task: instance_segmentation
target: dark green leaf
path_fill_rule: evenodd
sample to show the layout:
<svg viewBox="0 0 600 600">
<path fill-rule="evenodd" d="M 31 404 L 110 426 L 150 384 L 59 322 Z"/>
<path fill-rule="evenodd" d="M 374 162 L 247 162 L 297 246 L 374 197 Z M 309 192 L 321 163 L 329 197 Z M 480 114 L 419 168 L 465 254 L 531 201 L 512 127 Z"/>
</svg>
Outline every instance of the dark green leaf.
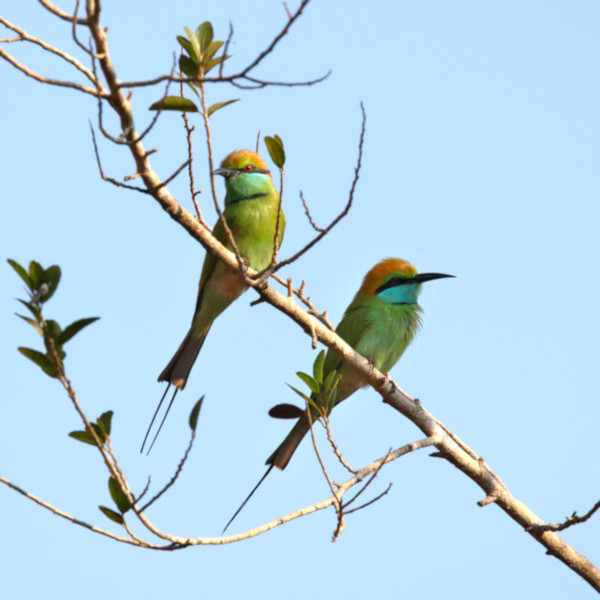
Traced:
<svg viewBox="0 0 600 600">
<path fill-rule="evenodd" d="M 305 373 L 301 372 L 296 372 L 297 376 L 307 385 L 314 394 L 318 394 L 319 390 L 319 386 L 317 382 L 309 375 Z"/>
<path fill-rule="evenodd" d="M 323 368 L 325 357 L 325 351 L 321 350 L 316 359 L 313 366 L 313 376 L 315 380 L 319 384 L 323 382 Z"/>
<path fill-rule="evenodd" d="M 111 425 L 112 419 L 114 412 L 112 411 L 105 411 L 97 420 L 98 425 L 106 436 L 109 436 L 111 432 Z"/>
<path fill-rule="evenodd" d="M 208 49 L 213 39 L 214 34 L 212 24 L 207 21 L 201 24 L 196 30 L 196 34 L 199 44 L 201 53 Z"/>
<path fill-rule="evenodd" d="M 58 342 L 62 332 L 59 324 L 54 320 L 50 319 L 46 321 L 46 330 L 49 337 L 57 342 Z"/>
<path fill-rule="evenodd" d="M 195 78 L 198 74 L 198 67 L 193 60 L 186 56 L 181 55 L 179 59 L 179 67 L 183 74 L 190 78 Z"/>
<path fill-rule="evenodd" d="M 94 439 L 88 431 L 71 431 L 68 435 L 73 438 L 79 441 L 92 445 L 96 446 Z"/>
<path fill-rule="evenodd" d="M 212 58 L 217 51 L 223 46 L 224 42 L 220 41 L 213 41 L 204 49 L 203 54 L 205 65 L 207 60 Z M 205 66 L 206 71 L 207 70 Z"/>
<path fill-rule="evenodd" d="M 320 416 L 322 412 L 322 408 L 312 397 L 308 399 L 308 405 L 314 409 L 315 409 L 316 413 Z M 314 418 L 313 421 L 314 423 Z"/>
<path fill-rule="evenodd" d="M 304 393 L 300 391 L 296 388 L 289 384 L 285 384 L 289 387 L 301 397 L 306 401 L 310 400 L 309 399 Z"/>
<path fill-rule="evenodd" d="M 264 140 L 272 160 L 277 167 L 282 169 L 285 163 L 285 154 L 284 150 L 283 145 L 280 138 L 276 135 L 275 137 L 265 136 Z"/>
<path fill-rule="evenodd" d="M 63 345 L 72 338 L 78 333 L 85 327 L 99 319 L 99 317 L 94 317 L 88 318 L 81 319 L 67 326 L 65 330 L 61 334 L 57 341 L 61 345 Z"/>
<path fill-rule="evenodd" d="M 15 261 L 11 259 L 7 259 L 7 261 L 13 268 L 25 283 L 32 292 L 34 289 L 29 275 L 25 269 L 21 265 Z"/>
<path fill-rule="evenodd" d="M 81 431 L 74 431 L 69 433 L 68 435 L 73 438 L 79 441 L 92 445 L 96 446 L 97 445 L 92 435 L 86 430 Z M 98 425 L 94 423 L 90 423 L 96 433 L 100 439 L 102 444 L 104 444 L 106 437 L 104 431 Z"/>
<path fill-rule="evenodd" d="M 41 322 L 41 313 L 38 307 L 33 304 L 29 302 L 27 302 L 21 299 L 16 299 L 21 303 L 29 310 L 39 323 Z"/>
<path fill-rule="evenodd" d="M 113 521 L 117 523 L 122 525 L 124 524 L 124 520 L 121 514 L 118 513 L 111 509 L 101 505 L 100 504 L 99 508 L 104 514 L 106 516 Z"/>
<path fill-rule="evenodd" d="M 177 96 L 168 96 L 154 103 L 150 106 L 149 110 L 171 110 L 183 112 L 198 112 L 198 108 L 191 100 Z"/>
<path fill-rule="evenodd" d="M 232 99 L 234 100 L 229 100 L 227 101 L 214 104 L 206 110 L 209 116 L 218 110 L 226 106 L 235 102 L 239 101 L 239 99 Z"/>
<path fill-rule="evenodd" d="M 43 333 L 41 328 L 39 324 L 35 320 L 25 316 L 18 314 L 16 315 L 28 323 L 38 331 L 38 333 L 42 334 Z"/>
<path fill-rule="evenodd" d="M 40 279 L 44 271 L 40 264 L 35 261 L 31 261 L 29 267 L 29 274 L 32 286 L 32 291 L 37 290 L 40 284 Z"/>
<path fill-rule="evenodd" d="M 57 265 L 53 265 L 44 271 L 40 278 L 38 283 L 38 287 L 45 283 L 49 286 L 48 292 L 41 297 L 39 301 L 45 302 L 49 300 L 57 289 L 61 276 L 61 270 Z"/>
<path fill-rule="evenodd" d="M 131 505 L 129 500 L 122 490 L 117 481 L 112 477 L 110 477 L 108 483 L 109 490 L 111 497 L 115 503 L 120 512 L 124 513 L 128 511 Z"/>
<path fill-rule="evenodd" d="M 180 44 L 188 53 L 189 57 L 193 62 L 197 67 L 198 64 L 198 60 L 195 54 L 192 46 L 188 39 L 187 39 L 182 36 L 177 36 L 177 40 Z"/>
<path fill-rule="evenodd" d="M 189 421 L 190 428 L 194 431 L 196 430 L 199 413 L 204 399 L 204 394 L 197 402 L 194 406 L 190 414 Z"/>
<path fill-rule="evenodd" d="M 201 50 L 198 39 L 194 33 L 188 28 L 184 27 L 186 33 L 190 42 L 192 48 L 192 52 L 190 55 L 193 60 L 198 64 L 199 64 L 201 54 Z"/>
<path fill-rule="evenodd" d="M 102 444 L 104 444 L 106 440 L 106 436 L 102 428 L 95 423 L 90 423 L 91 427 L 92 427 L 99 438 Z"/>
<path fill-rule="evenodd" d="M 45 373 L 53 378 L 57 378 L 57 372 L 56 368 L 54 364 L 48 356 L 38 351 L 29 348 L 19 347 L 18 349 L 22 354 L 28 358 L 37 365 L 42 368 Z"/>
</svg>

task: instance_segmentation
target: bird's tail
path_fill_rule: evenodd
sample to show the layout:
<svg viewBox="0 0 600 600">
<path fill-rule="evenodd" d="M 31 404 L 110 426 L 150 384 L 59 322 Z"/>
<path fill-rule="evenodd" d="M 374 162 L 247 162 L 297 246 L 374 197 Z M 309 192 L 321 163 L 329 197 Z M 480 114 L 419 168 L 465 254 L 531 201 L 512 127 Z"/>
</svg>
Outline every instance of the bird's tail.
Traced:
<svg viewBox="0 0 600 600">
<path fill-rule="evenodd" d="M 310 429 L 309 421 L 307 416 L 302 416 L 297 422 L 285 439 L 269 458 L 266 462 L 268 469 L 243 502 L 226 525 L 222 533 L 224 533 L 236 517 L 241 511 L 274 467 L 281 469 L 285 468 L 289 462 L 294 452 L 303 438 Z"/>
<path fill-rule="evenodd" d="M 175 389 L 159 427 L 149 448 L 148 455 L 160 432 L 169 412 L 178 391 L 184 389 L 187 380 L 192 367 L 203 344 L 210 327 L 208 327 L 199 338 L 192 337 L 192 328 L 188 333 L 173 357 L 167 366 L 158 377 L 158 382 L 167 381 L 168 385 L 161 399 L 153 416 L 144 438 L 140 452 L 143 452 L 147 440 L 153 425 L 171 385 L 175 386 Z"/>
<path fill-rule="evenodd" d="M 310 429 L 309 421 L 307 416 L 302 416 L 297 422 L 284 440 L 266 461 L 266 465 L 275 466 L 282 470 L 286 467 L 298 446 L 306 434 Z"/>
<path fill-rule="evenodd" d="M 192 329 L 188 332 L 185 338 L 176 352 L 168 364 L 158 377 L 159 382 L 166 381 L 180 390 L 184 389 L 191 370 L 210 328 L 210 326 L 198 337 L 192 337 Z"/>
<path fill-rule="evenodd" d="M 222 532 L 222 536 L 228 528 L 250 499 L 271 471 L 274 465 L 270 465 L 267 470 L 255 486 L 250 493 L 245 499 L 228 522 Z"/>
</svg>

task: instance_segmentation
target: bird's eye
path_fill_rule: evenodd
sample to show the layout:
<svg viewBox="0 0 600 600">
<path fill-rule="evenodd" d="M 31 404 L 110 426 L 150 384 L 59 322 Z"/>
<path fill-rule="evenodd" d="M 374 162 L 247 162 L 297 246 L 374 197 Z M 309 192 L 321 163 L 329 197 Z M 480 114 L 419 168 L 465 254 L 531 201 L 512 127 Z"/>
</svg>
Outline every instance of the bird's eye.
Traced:
<svg viewBox="0 0 600 600">
<path fill-rule="evenodd" d="M 254 168 L 251 164 L 247 164 L 246 166 L 245 164 L 244 170 L 247 172 L 251 172 L 255 169 Z"/>
</svg>

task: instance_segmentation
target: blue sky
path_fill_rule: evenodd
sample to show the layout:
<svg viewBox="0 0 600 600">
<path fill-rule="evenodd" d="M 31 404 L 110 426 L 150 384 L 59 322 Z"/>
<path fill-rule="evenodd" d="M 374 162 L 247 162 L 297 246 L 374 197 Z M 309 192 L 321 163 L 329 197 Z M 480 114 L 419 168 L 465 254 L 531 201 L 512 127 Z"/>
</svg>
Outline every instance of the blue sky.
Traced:
<svg viewBox="0 0 600 600">
<path fill-rule="evenodd" d="M 314 1 L 277 50 L 255 73 L 266 79 L 298 81 L 333 72 L 325 82 L 314 87 L 243 92 L 221 84 L 209 88 L 210 103 L 241 98 L 212 118 L 216 160 L 237 148 L 254 147 L 257 133 L 282 136 L 287 154 L 284 208 L 288 222 L 282 256 L 298 250 L 312 235 L 297 192 L 303 191 L 319 224 L 328 222 L 346 202 L 356 158 L 362 100 L 368 114 L 364 164 L 351 213 L 320 245 L 282 273 L 298 283 L 304 278 L 314 304 L 338 322 L 368 269 L 387 255 L 409 259 L 420 270 L 455 274 L 457 279 L 427 283 L 422 294 L 424 329 L 391 374 L 397 382 L 481 455 L 519 499 L 545 520 L 556 522 L 574 510 L 583 513 L 600 498 L 597 456 L 600 253 L 598 241 L 600 8 L 596 2 L 440 2 L 336 3 Z M 264 461 L 286 434 L 290 423 L 269 420 L 266 412 L 274 404 L 295 399 L 287 387 L 316 357 L 308 339 L 293 322 L 264 304 L 250 308 L 251 291 L 217 321 L 152 453 L 146 459 L 137 452 L 162 387 L 155 380 L 189 328 L 204 251 L 147 196 L 121 190 L 99 180 L 88 124 L 97 117 L 94 100 L 74 91 L 43 86 L 1 63 L 2 181 L 0 256 L 61 266 L 64 280 L 45 312 L 63 324 L 88 315 L 102 318 L 68 345 L 66 367 L 89 416 L 114 409 L 113 444 L 134 490 L 169 479 L 188 441 L 187 416 L 197 397 L 206 394 L 195 449 L 177 487 L 148 515 L 161 529 L 178 535 L 215 536 L 263 471 Z M 241 544 L 162 553 L 122 546 L 58 519 L 8 489 L 1 489 L 0 548 L 7 598 L 106 597 L 183 595 L 258 598 L 387 598 L 413 595 L 502 598 L 592 598 L 592 589 L 544 550 L 494 505 L 478 508 L 483 492 L 457 470 L 421 451 L 388 465 L 372 488 L 375 494 L 394 481 L 390 495 L 348 519 L 346 532 L 332 545 L 335 513 L 326 510 Z M 31 329 L 14 316 L 23 286 L 7 264 L 0 266 L 0 325 L 2 329 L 3 417 L 0 421 L 1 475 L 81 519 L 111 528 L 96 506 L 109 503 L 105 471 L 96 453 L 66 436 L 81 426 L 63 391 L 15 350 L 40 343 Z M 239 69 L 261 51 L 283 24 L 286 15 L 280 2 L 172 3 L 168 6 L 138 1 L 105 3 L 103 20 L 120 80 L 147 79 L 168 71 L 183 27 L 211 20 L 218 40 L 226 38 L 229 19 L 236 28 L 230 69 Z M 347 459 L 356 467 L 421 436 L 413 425 L 383 405 L 375 391 L 365 389 L 336 409 L 331 425 Z M 241 532 L 329 495 L 310 443 L 304 442 L 285 472 L 272 474 L 232 527 Z M 186 159 L 181 116 L 165 113 L 147 142 L 155 169 L 164 179 Z M 29 1 L 4 7 L 1 14 L 28 31 L 75 53 L 68 26 Z M 599 517 L 562 534 L 577 550 L 598 564 Z M 204 215 L 214 223 L 200 122 L 196 117 L 195 164 Z M 135 171 L 129 154 L 101 139 L 100 150 L 106 172 L 119 180 Z M 74 76 L 62 64 L 24 46 L 13 51 L 32 68 L 59 79 Z M 136 124 L 141 131 L 152 115 L 146 108 L 162 94 L 162 87 L 133 92 Z M 187 179 L 181 175 L 168 189 L 191 211 Z M 345 478 L 331 457 L 333 476 Z"/>
</svg>

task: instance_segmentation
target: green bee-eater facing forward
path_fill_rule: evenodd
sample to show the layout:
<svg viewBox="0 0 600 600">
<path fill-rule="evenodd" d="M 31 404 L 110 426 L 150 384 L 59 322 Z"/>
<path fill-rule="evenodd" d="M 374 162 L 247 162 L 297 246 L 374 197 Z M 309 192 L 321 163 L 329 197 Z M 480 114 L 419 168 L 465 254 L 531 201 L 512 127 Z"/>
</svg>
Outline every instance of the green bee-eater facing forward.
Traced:
<svg viewBox="0 0 600 600">
<path fill-rule="evenodd" d="M 272 259 L 279 203 L 279 196 L 265 163 L 257 153 L 247 150 L 241 150 L 230 153 L 213 173 L 224 176 L 226 188 L 224 216 L 242 256 L 246 258 L 253 269 L 261 270 L 267 267 Z M 177 351 L 158 379 L 169 384 L 159 404 L 142 445 L 142 451 L 160 407 L 171 385 L 176 388 L 153 442 L 158 435 L 177 392 L 185 387 L 189 374 L 213 322 L 225 309 L 248 288 L 241 277 L 213 255 L 207 254 L 204 263 L 199 284 L 199 292 L 191 328 Z M 219 219 L 212 233 L 227 249 L 232 250 L 223 222 Z M 278 244 L 281 244 L 285 226 L 285 218 L 281 213 Z"/>
<path fill-rule="evenodd" d="M 422 310 L 417 302 L 422 282 L 454 276 L 435 273 L 418 274 L 413 264 L 400 259 L 388 258 L 375 265 L 367 274 L 360 289 L 347 309 L 336 331 L 338 335 L 382 372 L 387 373 L 399 359 L 414 337 L 421 324 L 420 314 Z M 298 446 L 311 427 L 306 414 L 300 418 L 284 440 L 267 460 L 268 470 L 228 524 L 232 521 L 274 466 L 284 470 Z M 341 377 L 337 387 L 335 404 L 339 404 L 367 383 L 362 376 L 341 360 L 333 351 L 329 350 L 326 355 L 323 370 L 324 379 L 335 370 Z M 319 416 L 317 410 L 311 409 L 312 422 L 316 421 Z M 318 404 L 319 398 L 313 395 L 312 400 Z"/>
</svg>

